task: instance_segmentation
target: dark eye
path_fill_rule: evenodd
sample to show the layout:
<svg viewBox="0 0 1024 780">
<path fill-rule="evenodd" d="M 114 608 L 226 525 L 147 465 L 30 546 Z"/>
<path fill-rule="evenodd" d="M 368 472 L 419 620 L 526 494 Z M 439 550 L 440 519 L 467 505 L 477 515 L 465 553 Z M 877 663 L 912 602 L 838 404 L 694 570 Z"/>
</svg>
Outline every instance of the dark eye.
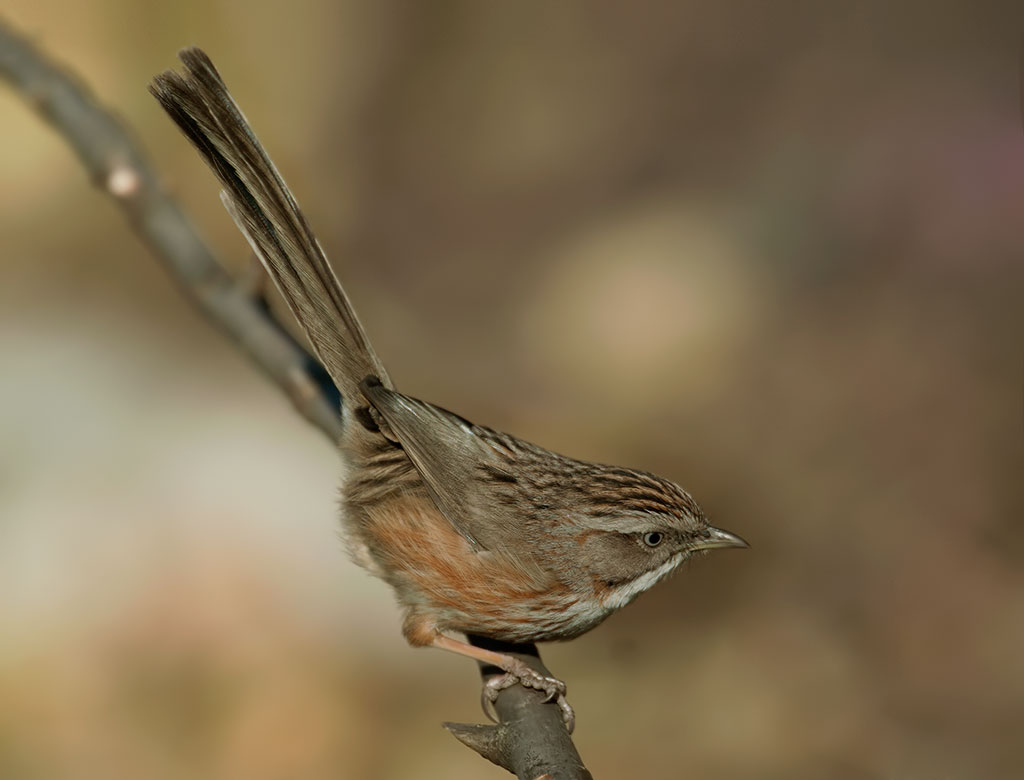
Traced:
<svg viewBox="0 0 1024 780">
<path fill-rule="evenodd" d="M 664 535 L 660 532 L 648 532 L 644 534 L 642 538 L 644 543 L 645 544 L 650 547 L 657 547 L 663 541 Z"/>
</svg>

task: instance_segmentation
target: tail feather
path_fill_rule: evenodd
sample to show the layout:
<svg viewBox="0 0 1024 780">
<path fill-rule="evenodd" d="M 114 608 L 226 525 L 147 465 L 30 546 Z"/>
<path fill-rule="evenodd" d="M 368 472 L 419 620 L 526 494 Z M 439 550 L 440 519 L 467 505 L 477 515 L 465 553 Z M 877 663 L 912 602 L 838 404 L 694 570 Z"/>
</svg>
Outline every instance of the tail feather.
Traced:
<svg viewBox="0 0 1024 780">
<path fill-rule="evenodd" d="M 385 387 L 393 387 L 383 366 L 376 355 L 346 295 L 288 187 L 260 143 L 208 56 L 196 47 L 179 53 L 187 71 L 183 74 L 168 71 L 156 77 L 149 89 L 214 171 L 226 190 L 221 194 L 225 206 L 266 269 L 308 337 L 315 352 L 344 398 L 358 398 L 360 382 L 369 375 L 377 376 Z"/>
</svg>

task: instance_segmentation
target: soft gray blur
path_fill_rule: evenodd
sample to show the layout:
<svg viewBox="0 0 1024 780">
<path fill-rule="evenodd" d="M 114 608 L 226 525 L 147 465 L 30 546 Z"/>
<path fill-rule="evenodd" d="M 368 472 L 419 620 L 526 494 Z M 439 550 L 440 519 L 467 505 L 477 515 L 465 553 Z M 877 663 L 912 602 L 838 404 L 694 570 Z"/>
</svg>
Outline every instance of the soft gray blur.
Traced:
<svg viewBox="0 0 1024 780">
<path fill-rule="evenodd" d="M 702 502 L 714 523 L 749 538 L 753 549 L 711 553 L 582 639 L 544 649 L 547 663 L 569 682 L 581 752 L 598 778 L 1012 778 L 1024 767 L 1024 597 L 1021 414 L 1024 163 L 1017 93 L 1018 21 L 1010 3 L 891 3 L 321 2 L 289 3 L 8 0 L 4 14 L 80 75 L 130 124 L 206 235 L 240 273 L 249 266 L 248 249 L 219 204 L 215 182 L 145 89 L 185 44 L 207 48 L 301 201 L 399 388 L 567 454 L 650 469 L 682 483 Z M 390 593 L 344 558 L 336 533 L 333 449 L 190 307 L 54 133 L 3 87 L 0 94 L 0 778 L 505 778 L 440 730 L 441 720 L 479 720 L 477 671 L 464 659 L 405 646 Z"/>
</svg>

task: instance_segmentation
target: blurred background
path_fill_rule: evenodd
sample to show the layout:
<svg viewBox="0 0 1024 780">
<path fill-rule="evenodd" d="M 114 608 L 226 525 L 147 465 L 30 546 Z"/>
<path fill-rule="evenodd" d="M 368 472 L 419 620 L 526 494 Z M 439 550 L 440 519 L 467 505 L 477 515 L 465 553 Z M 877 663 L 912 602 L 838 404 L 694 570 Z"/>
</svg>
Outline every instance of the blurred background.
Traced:
<svg viewBox="0 0 1024 780">
<path fill-rule="evenodd" d="M 1021 393 L 1024 272 L 1024 184 L 1017 68 L 1020 23 L 1012 3 L 625 3 L 179 2 L 7 0 L 4 16 L 86 80 L 133 129 L 204 234 L 235 270 L 248 268 L 249 250 L 220 206 L 214 180 L 145 89 L 191 43 L 208 49 L 301 202 L 400 388 L 566 454 L 654 470 L 687 486 L 717 523 L 750 539 L 753 549 L 704 557 L 583 638 L 543 649 L 548 665 L 569 682 L 580 751 L 597 778 L 1015 778 L 1024 767 L 1024 602 Z M 336 535 L 336 456 L 323 438 L 189 305 L 54 133 L 4 86 L 0 112 L 0 778 L 505 778 L 439 729 L 443 720 L 480 721 L 477 672 L 470 661 L 405 645 L 390 592 L 347 561 Z"/>
</svg>

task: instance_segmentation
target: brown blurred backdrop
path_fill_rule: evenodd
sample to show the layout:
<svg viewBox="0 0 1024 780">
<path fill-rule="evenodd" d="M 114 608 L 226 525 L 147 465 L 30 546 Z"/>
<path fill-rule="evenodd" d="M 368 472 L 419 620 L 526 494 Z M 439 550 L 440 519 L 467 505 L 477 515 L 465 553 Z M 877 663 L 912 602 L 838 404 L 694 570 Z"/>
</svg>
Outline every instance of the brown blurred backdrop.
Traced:
<svg viewBox="0 0 1024 780">
<path fill-rule="evenodd" d="M 249 252 L 219 204 L 213 179 L 144 89 L 185 44 L 209 50 L 300 199 L 393 376 L 404 390 L 571 455 L 651 469 L 683 483 L 718 523 L 751 539 L 751 551 L 710 555 L 575 643 L 547 647 L 547 662 L 569 682 L 581 751 L 598 778 L 1012 778 L 1024 769 L 1024 555 L 1021 415 L 1024 164 L 1017 94 L 1018 18 L 1010 3 L 625 3 L 179 2 L 8 0 L 4 15 L 77 72 L 134 128 L 168 182 L 224 257 L 244 270 Z M 504 778 L 441 731 L 441 720 L 479 720 L 476 669 L 452 655 L 406 648 L 389 591 L 347 562 L 336 536 L 333 450 L 187 303 L 52 131 L 4 87 L 0 105 L 0 778 Z"/>
</svg>

